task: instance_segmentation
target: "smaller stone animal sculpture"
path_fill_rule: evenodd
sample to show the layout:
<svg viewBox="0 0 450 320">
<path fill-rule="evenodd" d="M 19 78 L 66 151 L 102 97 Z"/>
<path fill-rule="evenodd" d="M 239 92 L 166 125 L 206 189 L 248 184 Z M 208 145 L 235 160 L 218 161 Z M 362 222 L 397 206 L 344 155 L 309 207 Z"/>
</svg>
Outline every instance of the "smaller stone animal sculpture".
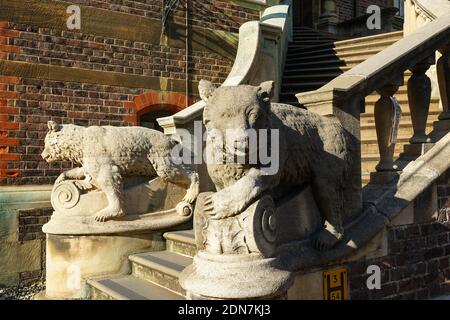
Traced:
<svg viewBox="0 0 450 320">
<path fill-rule="evenodd" d="M 95 220 L 101 222 L 119 218 L 125 215 L 122 201 L 124 178 L 142 176 L 152 178 L 159 177 L 167 181 L 184 187 L 188 190 L 183 200 L 191 205 L 196 199 L 199 193 L 199 179 L 198 174 L 192 167 L 182 164 L 176 164 L 172 161 L 171 152 L 178 143 L 158 131 L 141 127 L 92 126 L 87 128 L 70 124 L 62 125 L 49 120 L 48 125 L 49 131 L 45 139 L 45 148 L 41 155 L 43 159 L 50 163 L 58 161 L 68 161 L 81 166 L 62 173 L 57 179 L 55 184 L 70 179 L 78 180 L 87 179 L 91 180 L 91 184 L 105 193 L 109 205 L 95 215 Z"/>
<path fill-rule="evenodd" d="M 330 119 L 290 105 L 269 102 L 274 92 L 274 82 L 265 82 L 258 86 L 243 85 L 237 86 L 223 86 L 216 89 L 211 82 L 201 80 L 199 88 L 201 98 L 206 102 L 203 117 L 208 132 L 219 132 L 223 138 L 227 135 L 226 130 L 236 132 L 230 144 L 216 144 L 216 138 L 208 135 L 207 148 L 210 159 L 225 159 L 230 150 L 239 146 L 239 150 L 249 150 L 248 130 L 253 129 L 257 130 L 262 129 L 279 130 L 279 141 L 271 141 L 279 145 L 279 159 L 279 170 L 274 174 L 267 174 L 262 164 L 222 163 L 208 163 L 208 172 L 218 191 L 205 199 L 205 212 L 209 213 L 211 219 L 224 219 L 238 215 L 264 194 L 270 194 L 274 197 L 290 188 L 307 185 L 312 185 L 314 197 L 323 219 L 323 229 L 314 236 L 313 242 L 319 250 L 325 250 L 334 246 L 344 235 L 343 223 L 346 218 L 344 203 L 345 187 L 351 184 L 350 170 L 352 163 L 352 150 L 356 139 L 346 132 L 337 119 Z"/>
</svg>

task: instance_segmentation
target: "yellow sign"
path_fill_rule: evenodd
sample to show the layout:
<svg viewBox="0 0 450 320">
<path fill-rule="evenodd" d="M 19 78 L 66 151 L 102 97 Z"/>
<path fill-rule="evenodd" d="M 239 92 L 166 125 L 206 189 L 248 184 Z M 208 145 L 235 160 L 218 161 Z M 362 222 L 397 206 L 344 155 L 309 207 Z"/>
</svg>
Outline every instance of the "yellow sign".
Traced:
<svg viewBox="0 0 450 320">
<path fill-rule="evenodd" d="M 329 271 L 323 272 L 323 294 L 324 300 L 347 300 L 348 296 L 348 285 L 347 270 L 344 268 L 340 269 Z"/>
</svg>

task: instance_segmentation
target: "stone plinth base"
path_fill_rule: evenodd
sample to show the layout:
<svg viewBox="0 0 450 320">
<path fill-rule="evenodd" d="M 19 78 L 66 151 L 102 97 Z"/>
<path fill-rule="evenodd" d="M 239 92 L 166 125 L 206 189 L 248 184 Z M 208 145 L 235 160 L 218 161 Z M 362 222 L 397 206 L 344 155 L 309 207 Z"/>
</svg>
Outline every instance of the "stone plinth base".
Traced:
<svg viewBox="0 0 450 320">
<path fill-rule="evenodd" d="M 370 183 L 375 184 L 387 184 L 399 179 L 401 172 L 397 171 L 383 171 L 381 172 L 371 172 L 370 175 Z"/>
<path fill-rule="evenodd" d="M 45 297 L 51 299 L 82 299 L 87 297 L 87 293 L 85 287 L 86 278 L 95 278 L 110 275 L 116 275 L 125 274 L 130 272 L 127 258 L 130 254 L 147 251 L 155 251 L 164 250 L 165 245 L 161 233 L 154 233 L 140 234 L 135 234 L 111 236 L 101 236 L 97 235 L 85 236 L 66 236 L 47 234 L 46 257 L 46 292 Z"/>
<path fill-rule="evenodd" d="M 277 259 L 273 258 L 263 258 L 262 256 L 254 254 L 242 255 L 215 255 L 200 251 L 194 258 L 194 263 L 183 271 L 180 277 L 180 283 L 184 289 L 188 292 L 188 298 L 195 299 L 271 299 L 284 297 L 293 280 L 293 274 L 282 267 Z"/>
<path fill-rule="evenodd" d="M 433 143 L 419 143 L 415 144 L 408 144 L 404 146 L 404 150 L 402 154 L 402 156 L 406 157 L 407 158 L 415 159 L 429 151 L 435 144 Z"/>
</svg>

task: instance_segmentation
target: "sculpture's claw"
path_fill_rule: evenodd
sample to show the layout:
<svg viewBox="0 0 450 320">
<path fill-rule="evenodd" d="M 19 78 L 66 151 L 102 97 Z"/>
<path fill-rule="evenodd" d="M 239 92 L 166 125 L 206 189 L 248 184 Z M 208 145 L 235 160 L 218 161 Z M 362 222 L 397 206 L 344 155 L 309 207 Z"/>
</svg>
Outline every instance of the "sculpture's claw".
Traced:
<svg viewBox="0 0 450 320">
<path fill-rule="evenodd" d="M 343 237 L 343 233 L 339 233 L 334 231 L 332 231 L 325 228 L 319 232 L 312 240 L 313 245 L 317 250 L 321 251 L 325 251 L 330 249 L 334 247 Z"/>
<path fill-rule="evenodd" d="M 198 192 L 197 192 L 194 190 L 188 190 L 184 198 L 183 197 L 183 201 L 188 203 L 191 204 L 196 200 L 198 196 Z"/>
<path fill-rule="evenodd" d="M 60 174 L 58 178 L 55 181 L 55 185 L 57 185 L 61 183 L 66 180 L 66 176 L 65 173 L 61 173 L 63 174 Z"/>
<path fill-rule="evenodd" d="M 94 217 L 95 221 L 100 222 L 106 222 L 106 221 L 114 219 L 119 218 L 125 215 L 122 211 L 112 210 L 110 210 L 106 208 L 97 213 Z"/>
</svg>

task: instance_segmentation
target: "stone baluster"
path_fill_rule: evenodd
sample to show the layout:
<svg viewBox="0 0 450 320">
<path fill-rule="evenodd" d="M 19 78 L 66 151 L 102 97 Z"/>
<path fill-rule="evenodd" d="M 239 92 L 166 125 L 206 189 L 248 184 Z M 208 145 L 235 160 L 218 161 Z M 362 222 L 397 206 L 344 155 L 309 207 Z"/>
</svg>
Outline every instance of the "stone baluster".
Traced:
<svg viewBox="0 0 450 320">
<path fill-rule="evenodd" d="M 396 140 L 396 134 L 398 130 L 398 113 L 397 106 L 393 97 L 401 84 L 395 84 L 387 85 L 377 90 L 381 97 L 376 103 L 374 112 L 375 116 L 376 131 L 377 135 L 380 157 L 380 161 L 376 167 L 377 172 L 394 172 L 398 170 L 394 163 L 394 155 Z"/>
<path fill-rule="evenodd" d="M 437 62 L 437 76 L 440 94 L 441 101 L 443 110 L 440 114 L 438 120 L 433 123 L 433 130 L 429 135 L 431 142 L 435 143 L 447 134 L 450 130 L 450 63 L 450 45 L 447 46 L 439 50 L 442 55 Z"/>
<path fill-rule="evenodd" d="M 437 63 L 437 71 L 441 100 L 443 108 L 443 112 L 439 115 L 439 120 L 450 120 L 450 59 L 450 45 L 440 50 L 442 54 Z"/>
<path fill-rule="evenodd" d="M 431 99 L 431 79 L 425 74 L 431 65 L 435 63 L 433 54 L 433 56 L 415 65 L 410 68 L 412 75 L 408 82 L 408 101 L 410 109 L 412 122 L 414 133 L 410 140 L 410 144 L 420 144 L 429 142 L 426 132 L 427 121 L 428 117 Z"/>
</svg>

